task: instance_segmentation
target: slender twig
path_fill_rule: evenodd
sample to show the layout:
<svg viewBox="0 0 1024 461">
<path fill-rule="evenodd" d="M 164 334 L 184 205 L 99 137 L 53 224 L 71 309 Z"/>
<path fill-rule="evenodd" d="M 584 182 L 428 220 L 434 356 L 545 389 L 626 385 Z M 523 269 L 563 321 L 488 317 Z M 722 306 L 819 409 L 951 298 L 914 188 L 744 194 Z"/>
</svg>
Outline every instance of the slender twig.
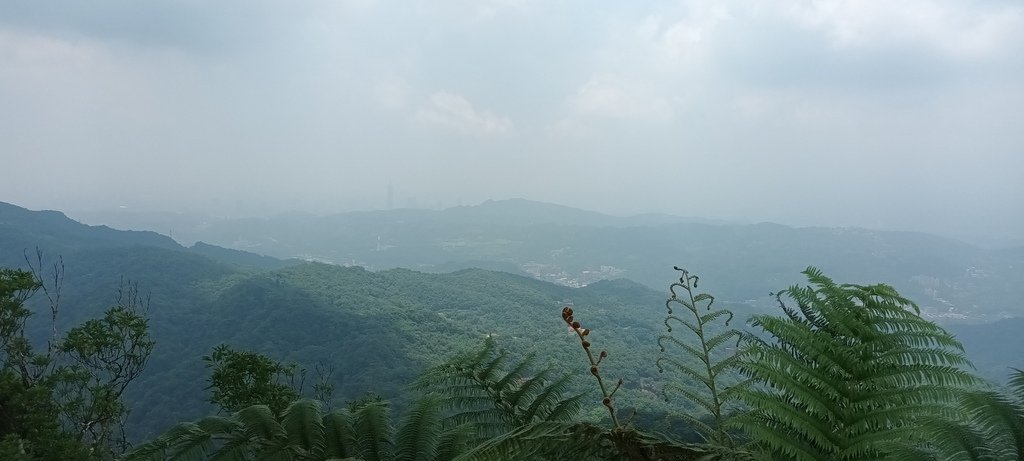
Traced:
<svg viewBox="0 0 1024 461">
<path fill-rule="evenodd" d="M 609 412 L 614 428 L 618 429 L 620 425 L 618 421 L 614 407 L 613 398 L 614 394 L 619 390 L 623 383 L 623 379 L 619 379 L 612 390 L 609 392 L 600 373 L 599 365 L 603 359 L 607 357 L 607 352 L 603 350 L 599 353 L 598 357 L 595 359 L 591 348 L 591 344 L 586 337 L 590 334 L 590 330 L 581 326 L 580 322 L 575 320 L 573 316 L 573 309 L 567 306 L 562 309 L 562 317 L 566 324 L 576 333 L 587 356 L 590 366 L 590 372 L 595 377 L 603 396 L 602 403 Z"/>
</svg>

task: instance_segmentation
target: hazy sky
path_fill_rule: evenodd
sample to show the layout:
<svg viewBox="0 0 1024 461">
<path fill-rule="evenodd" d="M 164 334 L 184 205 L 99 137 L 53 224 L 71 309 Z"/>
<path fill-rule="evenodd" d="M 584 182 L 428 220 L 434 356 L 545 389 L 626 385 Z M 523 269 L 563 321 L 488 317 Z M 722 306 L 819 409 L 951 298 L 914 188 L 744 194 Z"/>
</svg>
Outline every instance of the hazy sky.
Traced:
<svg viewBox="0 0 1024 461">
<path fill-rule="evenodd" d="M 321 213 L 384 207 L 389 182 L 394 185 L 395 205 L 446 206 L 520 196 L 613 213 L 657 211 L 714 218 L 928 230 L 950 234 L 1024 235 L 1024 3 L 1019 0 L 535 1 L 528 0 L 346 1 L 78 1 L 0 0 L 0 199 L 31 208 L 159 210 L 254 214 L 294 209 Z"/>
</svg>

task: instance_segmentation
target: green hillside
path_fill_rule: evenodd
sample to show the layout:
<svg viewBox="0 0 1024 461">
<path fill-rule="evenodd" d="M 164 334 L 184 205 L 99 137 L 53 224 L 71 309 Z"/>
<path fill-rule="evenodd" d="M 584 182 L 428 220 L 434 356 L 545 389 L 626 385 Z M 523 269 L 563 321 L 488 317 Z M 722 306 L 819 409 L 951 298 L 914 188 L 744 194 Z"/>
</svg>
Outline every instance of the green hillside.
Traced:
<svg viewBox="0 0 1024 461">
<path fill-rule="evenodd" d="M 663 383 L 654 363 L 658 355 L 656 338 L 663 330 L 665 292 L 623 279 L 597 281 L 577 289 L 524 275 L 475 269 L 435 274 L 399 268 L 374 272 L 358 267 L 288 262 L 204 244 L 186 248 L 158 235 L 85 226 L 54 212 L 33 212 L 7 206 L 0 235 L 0 263 L 9 267 L 25 267 L 24 255 L 38 247 L 50 264 L 60 256 L 66 269 L 58 327 L 62 330 L 100 313 L 112 303 L 123 277 L 135 281 L 150 300 L 148 312 L 155 348 L 145 372 L 125 395 L 133 410 L 128 420 L 131 439 L 150 438 L 176 422 L 193 420 L 214 410 L 205 400 L 207 371 L 201 358 L 219 343 L 250 350 L 311 368 L 318 363 L 332 364 L 336 404 L 374 392 L 392 401 L 400 412 L 408 402 L 406 387 L 424 368 L 479 345 L 489 336 L 517 357 L 536 352 L 539 362 L 586 377 L 577 339 L 559 318 L 563 305 L 570 304 L 592 332 L 590 341 L 610 354 L 602 369 L 606 376 L 627 378 L 619 401 L 622 408 L 639 407 L 637 423 L 658 428 L 679 402 L 665 403 L 658 392 Z M 706 235 L 693 233 L 687 241 L 716 243 L 688 245 L 658 236 L 656 228 L 606 227 L 601 232 L 644 233 L 650 253 L 637 258 L 634 264 L 649 263 L 648 273 L 668 279 L 676 275 L 669 264 L 658 266 L 673 254 L 655 248 L 675 248 L 679 258 L 705 270 L 702 289 L 714 293 L 740 289 L 735 279 L 768 273 L 754 284 L 766 290 L 783 288 L 789 281 L 769 274 L 823 252 L 845 262 L 849 272 L 871 271 L 871 262 L 886 255 L 894 264 L 875 268 L 878 273 L 894 277 L 900 270 L 925 271 L 955 277 L 946 267 L 976 250 L 951 243 L 949 255 L 929 256 L 929 248 L 939 243 L 916 235 L 888 234 L 880 241 L 870 232 L 853 232 L 843 238 L 873 242 L 874 255 L 826 245 L 827 239 L 798 243 L 800 230 L 764 225 L 732 229 L 733 237 L 720 228 L 705 227 Z M 976 338 L 994 330 L 964 331 L 968 351 L 987 354 L 978 361 L 982 373 L 990 376 L 1005 368 L 1002 357 L 988 353 Z M 588 240 L 584 231 L 575 240 L 579 246 L 603 247 L 610 255 L 622 251 L 613 241 Z M 49 329 L 46 316 L 36 316 L 29 327 L 41 338 Z M 738 255 L 755 255 L 760 265 L 729 265 Z M 745 319 L 752 306 L 721 302 Z M 599 404 L 587 409 L 583 417 L 595 420 L 605 417 Z M 729 248 L 724 241 L 752 238 L 745 246 Z M 784 261 L 773 261 L 770 256 L 784 250 L 794 252 Z M 700 259 L 715 252 L 724 253 L 723 260 Z M 39 296 L 33 300 L 36 309 L 45 308 Z M 590 389 L 586 380 L 580 380 L 577 389 Z M 829 236 L 838 230 L 812 230 Z M 898 255 L 917 255 L 906 261 Z"/>
<path fill-rule="evenodd" d="M 38 247 L 44 254 L 44 267 L 60 256 L 66 270 L 58 328 L 65 329 L 99 313 L 111 304 L 123 276 L 138 285 L 151 302 L 148 311 L 155 349 L 145 373 L 126 394 L 134 410 L 128 423 L 136 438 L 151 435 L 173 423 L 194 418 L 211 410 L 203 401 L 206 373 L 201 357 L 221 342 L 310 367 L 321 361 L 336 366 L 332 379 L 339 402 L 374 392 L 394 400 L 401 409 L 404 387 L 426 366 L 436 364 L 459 351 L 479 346 L 488 335 L 495 338 L 500 346 L 521 355 L 537 351 L 540 360 L 564 367 L 580 366 L 578 345 L 558 317 L 565 303 L 573 304 L 594 331 L 593 340 L 612 355 L 607 368 L 611 376 L 631 376 L 624 393 L 655 380 L 655 337 L 662 327 L 664 295 L 627 280 L 606 281 L 575 289 L 513 274 L 472 269 L 437 275 L 398 268 L 376 273 L 360 268 L 311 263 L 267 270 L 281 262 L 208 246 L 198 252 L 157 239 L 161 246 L 140 245 L 132 237 L 149 234 L 124 233 L 89 227 L 64 219 L 55 230 L 46 231 L 42 225 L 29 232 L 5 232 L 0 260 L 10 267 L 25 267 L 23 253 Z M 31 327 L 41 338 L 49 327 L 46 316 L 36 316 Z M 637 393 L 636 404 L 649 405 L 658 398 L 651 393 Z M 35 298 L 35 308 L 43 309 L 42 298 Z M 48 232 L 55 238 L 33 239 Z M 15 220 L 7 220 L 11 229 L 17 229 Z"/>
<path fill-rule="evenodd" d="M 564 301 L 573 303 L 592 326 L 594 340 L 613 354 L 607 370 L 615 375 L 632 377 L 625 390 L 656 378 L 654 338 L 660 330 L 662 296 L 629 282 L 604 282 L 576 290 L 511 274 L 470 269 L 448 274 L 429 274 L 397 269 L 379 273 L 322 264 L 309 264 L 246 276 L 211 271 L 205 279 L 189 279 L 170 272 L 163 278 L 179 286 L 176 292 L 163 283 L 155 284 L 151 311 L 153 334 L 157 346 L 149 369 L 130 396 L 140 410 L 132 417 L 138 428 L 153 429 L 200 414 L 206 409 L 200 400 L 205 374 L 200 357 L 220 342 L 311 367 L 320 361 L 336 366 L 332 381 L 342 402 L 372 391 L 403 405 L 403 388 L 426 366 L 435 364 L 460 351 L 478 346 L 487 335 L 495 337 L 501 347 L 523 354 L 538 352 L 545 363 L 578 364 L 578 346 L 557 318 Z M 137 249 L 134 257 L 173 260 L 177 256 Z M 202 262 L 181 259 L 180 264 L 202 269 Z M 144 289 L 148 289 L 149 273 L 138 278 Z"/>
</svg>

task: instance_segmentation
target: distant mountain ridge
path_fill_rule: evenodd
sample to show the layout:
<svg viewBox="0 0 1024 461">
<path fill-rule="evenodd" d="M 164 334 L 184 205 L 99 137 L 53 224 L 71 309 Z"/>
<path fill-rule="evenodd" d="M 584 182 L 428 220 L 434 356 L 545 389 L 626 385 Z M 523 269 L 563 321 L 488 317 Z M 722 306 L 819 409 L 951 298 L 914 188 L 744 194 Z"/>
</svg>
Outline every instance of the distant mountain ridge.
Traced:
<svg viewBox="0 0 1024 461">
<path fill-rule="evenodd" d="M 685 217 L 656 213 L 649 213 L 621 216 L 611 215 L 562 205 L 517 198 L 498 200 L 488 200 L 478 205 L 448 208 L 437 212 L 446 218 L 459 218 L 469 221 L 488 220 L 495 224 L 514 225 L 539 225 L 543 224 L 556 225 L 598 226 L 619 227 L 642 226 L 672 223 L 716 223 L 712 220 Z"/>
<path fill-rule="evenodd" d="M 61 212 L 50 210 L 34 211 L 0 201 L 0 249 L 22 249 L 17 253 L 10 251 L 0 255 L 0 263 L 19 265 L 23 261 L 25 251 L 31 252 L 37 247 L 49 249 L 49 253 L 58 254 L 83 250 L 93 250 L 141 246 L 183 251 L 203 255 L 220 262 L 267 269 L 284 267 L 298 263 L 267 256 L 226 248 L 199 242 L 190 247 L 184 247 L 168 236 L 153 231 L 121 230 L 111 228 L 105 225 L 87 225 L 74 220 Z"/>
<path fill-rule="evenodd" d="M 118 228 L 151 230 L 163 233 L 171 232 L 176 240 L 189 242 L 202 240 L 202 231 L 223 222 L 257 224 L 278 221 L 301 223 L 377 220 L 388 222 L 405 222 L 411 220 L 447 220 L 453 222 L 471 223 L 486 220 L 493 224 L 511 226 L 572 223 L 577 225 L 618 227 L 641 226 L 677 223 L 729 224 L 724 221 L 657 213 L 646 213 L 624 216 L 613 215 L 561 205 L 518 198 L 497 200 L 488 200 L 476 205 L 450 207 L 441 210 L 402 208 L 387 210 L 363 210 L 319 215 L 302 212 L 287 212 L 264 217 L 219 218 L 214 216 L 191 213 L 156 213 L 127 211 L 89 212 L 76 213 L 91 222 L 104 223 Z"/>
<path fill-rule="evenodd" d="M 86 244 L 93 246 L 122 246 L 135 244 L 166 248 L 175 248 L 179 245 L 169 237 L 150 231 L 128 231 L 116 230 L 104 225 L 94 226 L 85 225 L 71 219 L 61 212 L 49 210 L 33 211 L 7 203 L 0 202 L 0 233 L 6 234 L 15 232 L 32 234 L 33 238 L 48 240 L 58 240 L 67 245 Z"/>
<path fill-rule="evenodd" d="M 294 213 L 272 217 L 202 222 L 187 229 L 178 228 L 174 233 L 180 239 L 207 242 L 218 247 L 284 259 L 294 259 L 367 267 L 373 271 L 401 267 L 430 272 L 447 272 L 472 266 L 523 274 L 569 286 L 583 286 L 604 279 L 629 278 L 656 290 L 673 281 L 667 269 L 681 264 L 703 274 L 708 287 L 722 299 L 771 309 L 767 294 L 801 281 L 799 272 L 811 264 L 838 278 L 860 283 L 888 282 L 920 304 L 929 316 L 944 321 L 986 321 L 1024 313 L 1024 250 L 985 250 L 956 240 L 918 232 L 877 231 L 859 228 L 790 227 L 777 224 L 711 224 L 686 218 L 658 216 L 621 217 L 515 198 L 437 211 L 412 209 L 354 212 L 323 216 Z M 169 239 L 153 234 L 139 234 L 133 239 L 154 239 L 156 246 L 169 247 Z M 273 260 L 246 256 L 233 263 L 274 265 Z M 233 258 L 226 251 L 216 250 L 216 257 L 226 261 Z M 212 249 L 197 245 L 190 251 L 211 253 Z M 117 232 L 98 227 L 90 232 Z"/>
<path fill-rule="evenodd" d="M 352 212 L 320 217 L 300 214 L 263 218 L 215 221 L 176 231 L 176 235 L 225 247 L 282 258 L 296 258 L 345 265 L 359 265 L 375 270 L 404 267 L 425 271 L 447 271 L 476 265 L 529 274 L 540 279 L 571 286 L 586 285 L 602 279 L 628 278 L 658 290 L 672 281 L 668 269 L 682 264 L 702 274 L 721 299 L 766 304 L 767 294 L 800 281 L 799 271 L 812 264 L 841 279 L 864 283 L 887 282 L 919 302 L 931 316 L 949 321 L 961 319 L 980 321 L 1024 313 L 1024 257 L 1022 250 L 986 250 L 956 240 L 918 232 L 878 231 L 860 228 L 791 227 L 777 224 L 724 224 L 664 215 L 614 216 L 557 205 L 513 199 L 437 211 L 410 209 Z"/>
</svg>

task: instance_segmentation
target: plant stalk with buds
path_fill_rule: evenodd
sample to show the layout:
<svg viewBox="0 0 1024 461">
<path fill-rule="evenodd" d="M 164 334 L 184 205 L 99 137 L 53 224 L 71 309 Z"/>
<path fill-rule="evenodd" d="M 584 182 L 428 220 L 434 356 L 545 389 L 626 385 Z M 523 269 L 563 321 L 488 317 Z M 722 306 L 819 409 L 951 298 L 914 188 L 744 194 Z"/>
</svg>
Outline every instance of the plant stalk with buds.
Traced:
<svg viewBox="0 0 1024 461">
<path fill-rule="evenodd" d="M 592 350 L 588 337 L 590 333 L 589 329 L 583 328 L 580 322 L 574 319 L 573 315 L 573 311 L 571 307 L 565 306 L 562 311 L 562 317 L 565 322 L 577 335 L 590 363 L 590 372 L 596 379 L 602 393 L 602 404 L 608 411 L 615 429 L 620 427 L 614 407 L 613 397 L 623 384 L 623 380 L 620 378 L 610 392 L 604 382 L 600 373 L 600 364 L 608 355 L 605 350 L 600 351 L 596 359 Z"/>
</svg>

